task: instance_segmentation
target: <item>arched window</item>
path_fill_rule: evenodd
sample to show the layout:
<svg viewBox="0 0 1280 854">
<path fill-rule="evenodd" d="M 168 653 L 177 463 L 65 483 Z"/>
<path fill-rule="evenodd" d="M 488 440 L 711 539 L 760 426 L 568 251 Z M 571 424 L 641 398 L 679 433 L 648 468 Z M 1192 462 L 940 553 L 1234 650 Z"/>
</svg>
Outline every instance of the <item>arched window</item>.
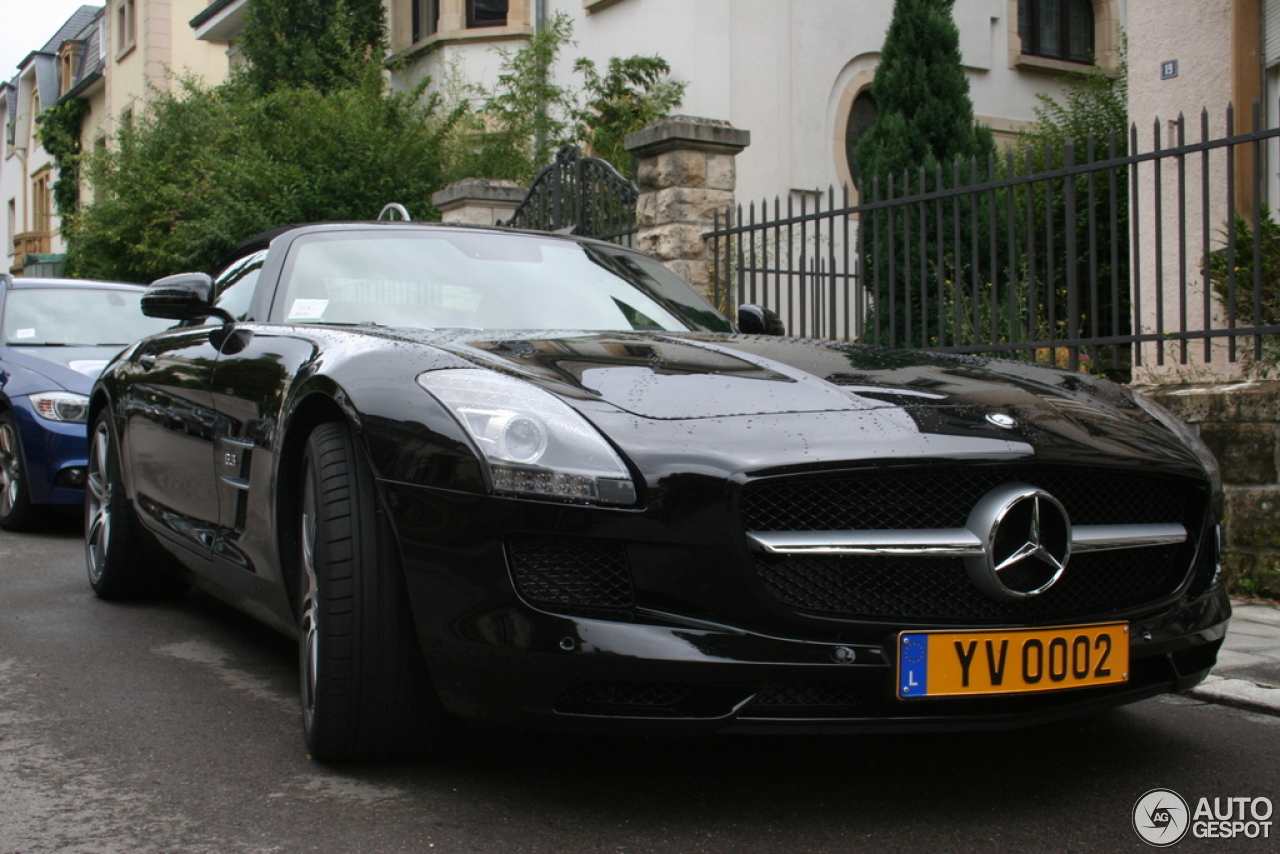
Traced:
<svg viewBox="0 0 1280 854">
<path fill-rule="evenodd" d="M 1022 42 L 1022 53 L 1073 62 L 1092 64 L 1094 60 L 1094 21 L 1093 0 L 1019 0 L 1019 32 Z"/>
<path fill-rule="evenodd" d="M 875 122 L 878 116 L 878 109 L 870 88 L 865 88 L 854 99 L 847 118 L 845 138 L 847 166 L 855 188 L 859 185 L 860 177 L 853 153 L 858 142 Z"/>
</svg>

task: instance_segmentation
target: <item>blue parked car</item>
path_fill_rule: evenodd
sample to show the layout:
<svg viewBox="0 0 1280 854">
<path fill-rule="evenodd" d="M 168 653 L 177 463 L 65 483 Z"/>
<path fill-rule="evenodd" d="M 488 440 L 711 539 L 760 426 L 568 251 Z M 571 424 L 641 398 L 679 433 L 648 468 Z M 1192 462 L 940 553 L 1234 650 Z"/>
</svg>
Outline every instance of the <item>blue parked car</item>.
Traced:
<svg viewBox="0 0 1280 854">
<path fill-rule="evenodd" d="M 86 419 L 89 390 L 107 362 L 128 343 L 167 328 L 172 322 L 145 317 L 139 309 L 143 286 L 80 280 L 17 278 L 0 272 L 0 529 L 19 530 L 31 527 L 54 505 L 79 505 L 83 503 L 87 454 Z"/>
</svg>

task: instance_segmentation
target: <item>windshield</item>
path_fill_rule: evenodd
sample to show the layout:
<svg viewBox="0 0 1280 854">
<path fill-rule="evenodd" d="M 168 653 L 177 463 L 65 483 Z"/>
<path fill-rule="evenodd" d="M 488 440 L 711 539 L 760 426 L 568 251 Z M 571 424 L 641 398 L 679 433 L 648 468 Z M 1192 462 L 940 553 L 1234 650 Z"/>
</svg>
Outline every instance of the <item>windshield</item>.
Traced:
<svg viewBox="0 0 1280 854">
<path fill-rule="evenodd" d="M 173 321 L 146 317 L 140 311 L 141 287 L 137 291 L 84 287 L 51 287 L 47 288 L 16 288 L 8 291 L 3 308 L 3 323 L 0 339 L 10 346 L 122 346 L 168 328 Z"/>
<path fill-rule="evenodd" d="M 685 283 L 652 258 L 613 247 L 515 234 L 449 232 L 385 233 L 363 230 L 338 234 L 318 234 L 300 238 L 291 248 L 272 316 L 289 323 L 377 324 L 426 328 L 732 331 L 730 324 Z"/>
</svg>

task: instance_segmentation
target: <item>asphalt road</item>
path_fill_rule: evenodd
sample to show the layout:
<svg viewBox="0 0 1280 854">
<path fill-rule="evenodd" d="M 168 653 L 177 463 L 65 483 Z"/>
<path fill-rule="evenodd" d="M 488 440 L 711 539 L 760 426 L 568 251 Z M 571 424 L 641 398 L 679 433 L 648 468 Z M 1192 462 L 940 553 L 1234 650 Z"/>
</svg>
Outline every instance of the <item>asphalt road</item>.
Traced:
<svg viewBox="0 0 1280 854">
<path fill-rule="evenodd" d="M 39 534 L 0 533 L 0 853 L 5 854 L 342 852 L 642 852 L 1149 851 L 1130 825 L 1134 804 L 1152 788 L 1167 787 L 1195 804 L 1199 798 L 1263 797 L 1280 806 L 1280 719 L 1167 696 L 1084 720 L 1008 733 L 879 737 L 730 737 L 693 741 L 570 738 L 503 731 L 475 732 L 457 755 L 423 764 L 327 766 L 307 760 L 300 737 L 295 652 L 290 642 L 197 593 L 172 603 L 110 604 L 95 599 L 85 582 L 79 525 L 71 524 Z M 1280 814 L 1275 814 L 1268 839 L 1184 839 L 1170 851 L 1280 851 Z"/>
</svg>

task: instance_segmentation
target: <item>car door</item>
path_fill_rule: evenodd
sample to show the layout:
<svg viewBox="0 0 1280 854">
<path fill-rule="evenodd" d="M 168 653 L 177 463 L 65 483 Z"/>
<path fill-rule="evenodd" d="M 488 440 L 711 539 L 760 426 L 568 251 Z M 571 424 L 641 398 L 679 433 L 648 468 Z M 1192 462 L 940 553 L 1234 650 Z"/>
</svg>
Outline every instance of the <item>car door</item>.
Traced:
<svg viewBox="0 0 1280 854">
<path fill-rule="evenodd" d="M 222 520 L 222 506 L 228 499 L 219 487 L 227 452 L 225 439 L 232 431 L 214 404 L 212 381 L 220 351 L 226 347 L 228 333 L 234 329 L 211 317 L 202 324 L 185 325 L 146 342 L 129 359 L 125 397 L 118 406 L 124 417 L 122 440 L 127 449 L 123 457 L 131 462 L 131 480 L 143 522 L 172 541 L 208 559 L 217 548 Z M 267 251 L 262 249 L 229 265 L 214 282 L 215 304 L 244 321 Z"/>
<path fill-rule="evenodd" d="M 205 558 L 212 548 L 218 511 L 218 496 L 213 487 L 212 456 L 217 414 L 212 405 L 209 385 L 218 352 L 206 327 L 179 327 L 146 340 L 119 369 L 123 381 L 116 410 L 122 415 L 121 436 L 123 454 L 142 523 L 174 543 Z"/>
<path fill-rule="evenodd" d="M 212 336 L 219 349 L 211 380 L 210 399 L 216 414 L 213 441 L 213 489 L 217 491 L 219 512 L 213 550 L 216 564 L 229 571 L 222 580 L 246 595 L 253 582 L 237 573 L 241 570 L 269 582 L 277 546 L 270 508 L 280 487 L 275 480 L 281 408 L 299 368 L 314 357 L 315 345 L 288 327 L 247 320 L 248 311 L 266 261 L 267 250 L 243 258 L 227 270 L 214 285 L 223 285 L 215 302 L 237 320 L 220 326 Z"/>
</svg>

